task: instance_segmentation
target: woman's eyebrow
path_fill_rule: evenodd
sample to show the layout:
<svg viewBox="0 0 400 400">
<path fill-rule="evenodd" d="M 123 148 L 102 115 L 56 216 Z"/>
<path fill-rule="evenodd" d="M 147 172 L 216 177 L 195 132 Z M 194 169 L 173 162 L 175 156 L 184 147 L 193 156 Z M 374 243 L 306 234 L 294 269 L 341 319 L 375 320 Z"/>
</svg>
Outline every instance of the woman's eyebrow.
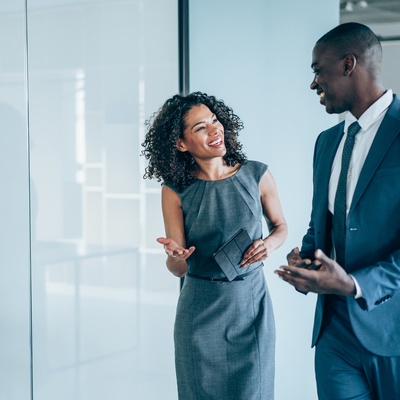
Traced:
<svg viewBox="0 0 400 400">
<path fill-rule="evenodd" d="M 195 126 L 206 122 L 205 119 L 204 121 L 200 121 L 194 124 L 191 128 L 192 131 Z M 212 114 L 210 118 L 210 119 L 214 119 L 212 118 L 215 117 L 215 114 Z"/>
</svg>

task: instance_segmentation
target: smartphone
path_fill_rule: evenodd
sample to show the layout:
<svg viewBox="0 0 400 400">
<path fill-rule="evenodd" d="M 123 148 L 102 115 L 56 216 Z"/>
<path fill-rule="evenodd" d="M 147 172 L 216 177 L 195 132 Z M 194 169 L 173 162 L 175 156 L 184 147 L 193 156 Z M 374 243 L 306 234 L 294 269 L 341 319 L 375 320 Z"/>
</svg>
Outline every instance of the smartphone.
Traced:
<svg viewBox="0 0 400 400">
<path fill-rule="evenodd" d="M 303 261 L 294 265 L 299 268 L 304 268 L 310 270 L 319 270 L 321 266 L 320 262 L 307 260 L 308 261 Z"/>
</svg>

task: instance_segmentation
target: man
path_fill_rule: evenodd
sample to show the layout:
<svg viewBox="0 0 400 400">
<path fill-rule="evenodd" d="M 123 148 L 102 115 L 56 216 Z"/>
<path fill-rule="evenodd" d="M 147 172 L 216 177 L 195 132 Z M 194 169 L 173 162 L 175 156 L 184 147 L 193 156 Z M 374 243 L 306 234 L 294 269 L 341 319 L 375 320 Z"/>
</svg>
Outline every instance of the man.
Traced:
<svg viewBox="0 0 400 400">
<path fill-rule="evenodd" d="M 287 256 L 288 264 L 275 273 L 302 293 L 313 292 L 318 294 L 312 344 L 316 345 L 315 364 L 318 394 L 321 400 L 369 399 L 380 400 L 400 399 L 400 100 L 382 85 L 380 75 L 382 51 L 378 38 L 367 26 L 356 23 L 346 23 L 338 26 L 320 38 L 313 49 L 312 66 L 315 75 L 310 87 L 315 90 L 328 113 L 341 113 L 347 111 L 344 121 L 320 134 L 315 145 L 313 183 L 314 187 L 311 220 L 300 251 L 297 247 Z"/>
</svg>

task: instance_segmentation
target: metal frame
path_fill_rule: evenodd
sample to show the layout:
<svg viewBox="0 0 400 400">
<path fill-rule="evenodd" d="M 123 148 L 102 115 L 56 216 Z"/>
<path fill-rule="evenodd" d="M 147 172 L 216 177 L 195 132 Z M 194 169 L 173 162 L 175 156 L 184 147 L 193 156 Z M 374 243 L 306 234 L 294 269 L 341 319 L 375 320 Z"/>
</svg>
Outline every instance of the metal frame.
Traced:
<svg viewBox="0 0 400 400">
<path fill-rule="evenodd" d="M 178 0 L 178 20 L 179 42 L 179 90 L 180 94 L 185 95 L 189 94 L 189 37 L 189 0 Z"/>
</svg>

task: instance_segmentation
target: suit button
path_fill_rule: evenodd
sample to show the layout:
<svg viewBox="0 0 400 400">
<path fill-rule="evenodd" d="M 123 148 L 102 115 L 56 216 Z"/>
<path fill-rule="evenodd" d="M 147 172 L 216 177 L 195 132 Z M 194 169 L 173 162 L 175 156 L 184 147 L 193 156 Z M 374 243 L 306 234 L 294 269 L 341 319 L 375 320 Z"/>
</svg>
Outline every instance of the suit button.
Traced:
<svg viewBox="0 0 400 400">
<path fill-rule="evenodd" d="M 386 295 L 380 299 L 375 302 L 375 305 L 379 305 L 387 301 L 391 298 L 391 295 L 389 294 L 387 295 Z"/>
</svg>

